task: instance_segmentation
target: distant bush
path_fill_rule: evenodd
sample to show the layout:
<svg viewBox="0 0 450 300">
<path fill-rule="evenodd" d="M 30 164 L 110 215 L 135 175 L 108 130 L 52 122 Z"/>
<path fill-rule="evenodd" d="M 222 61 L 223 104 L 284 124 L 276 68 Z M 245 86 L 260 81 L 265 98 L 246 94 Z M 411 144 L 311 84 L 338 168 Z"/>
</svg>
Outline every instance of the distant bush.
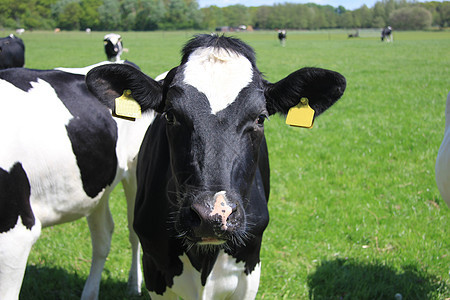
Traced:
<svg viewBox="0 0 450 300">
<path fill-rule="evenodd" d="M 405 29 L 412 30 L 422 30 L 431 27 L 432 21 L 432 15 L 429 11 L 424 8 L 420 7 L 405 7 L 396 10 L 391 13 L 389 17 L 391 25 L 396 29 L 405 30 Z"/>
</svg>

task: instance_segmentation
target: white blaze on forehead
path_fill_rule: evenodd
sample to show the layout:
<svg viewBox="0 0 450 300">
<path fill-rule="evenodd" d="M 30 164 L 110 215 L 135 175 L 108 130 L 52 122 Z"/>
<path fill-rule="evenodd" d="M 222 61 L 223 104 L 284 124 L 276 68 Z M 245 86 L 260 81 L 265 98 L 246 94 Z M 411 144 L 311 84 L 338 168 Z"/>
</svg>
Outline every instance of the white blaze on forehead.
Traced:
<svg viewBox="0 0 450 300">
<path fill-rule="evenodd" d="M 199 91 L 205 94 L 210 103 L 212 113 L 215 114 L 225 108 L 233 102 L 241 90 L 251 82 L 253 74 L 252 66 L 249 60 L 243 56 L 224 49 L 204 48 L 199 48 L 190 55 L 184 71 L 184 82 L 194 87 Z"/>
<path fill-rule="evenodd" d="M 121 36 L 117 34 L 111 33 L 109 34 L 108 34 L 104 36 L 104 40 L 105 40 L 109 39 L 115 46 L 118 43 L 121 38 Z"/>
<path fill-rule="evenodd" d="M 213 216 L 217 214 L 221 217 L 222 225 L 222 230 L 227 230 L 227 221 L 228 217 L 232 212 L 232 208 L 228 205 L 225 193 L 227 192 L 221 191 L 223 192 L 216 193 L 214 197 L 215 197 L 215 201 L 213 209 L 209 216 Z"/>
</svg>

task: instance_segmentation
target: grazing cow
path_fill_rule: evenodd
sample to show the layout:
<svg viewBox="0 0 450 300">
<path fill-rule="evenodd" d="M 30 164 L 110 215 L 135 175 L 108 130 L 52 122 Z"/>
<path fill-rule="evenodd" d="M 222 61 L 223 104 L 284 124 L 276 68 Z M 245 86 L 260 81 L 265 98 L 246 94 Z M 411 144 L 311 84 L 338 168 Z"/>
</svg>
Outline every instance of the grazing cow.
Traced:
<svg viewBox="0 0 450 300">
<path fill-rule="evenodd" d="M 19 67 L 23 67 L 25 62 L 25 47 L 23 41 L 19 38 L 12 34 L 7 37 L 0 38 L 0 69 L 3 69 Z"/>
<path fill-rule="evenodd" d="M 86 215 L 91 234 L 92 244 L 92 260 L 91 269 L 82 294 L 82 299 L 94 299 L 98 297 L 101 274 L 109 250 L 114 225 L 108 204 L 109 194 L 118 183 L 122 182 L 127 201 L 129 228 L 133 255 L 128 284 L 129 293 L 140 294 L 142 280 L 138 239 L 132 227 L 135 195 L 137 187 L 136 178 L 137 153 L 144 135 L 154 116 L 151 111 L 135 122 L 112 118 L 108 109 L 89 92 L 85 83 L 85 76 L 56 70 L 34 70 L 22 68 L 0 70 L 0 89 L 2 93 L 0 100 L 0 139 L 3 145 L 0 149 L 0 298 L 4 300 L 17 299 L 19 294 L 28 256 L 32 246 L 39 236 L 42 228 L 76 220 Z"/>
<path fill-rule="evenodd" d="M 356 33 L 352 34 L 348 34 L 348 38 L 355 38 L 359 37 L 359 30 L 356 30 Z"/>
<path fill-rule="evenodd" d="M 392 28 L 391 26 L 387 26 L 387 27 L 382 29 L 381 36 L 381 41 L 387 40 L 385 41 L 387 42 L 392 42 L 393 40 Z"/>
<path fill-rule="evenodd" d="M 317 117 L 343 95 L 346 84 L 345 78 L 336 72 L 315 68 L 303 68 L 274 84 L 265 80 L 256 66 L 253 49 L 240 40 L 216 35 L 198 35 L 185 45 L 180 66 L 173 68 L 161 81 L 155 81 L 136 69 L 125 65 L 105 65 L 92 69 L 85 78 L 89 88 L 108 108 L 114 109 L 114 99 L 128 89 L 144 111 L 153 109 L 158 113 L 146 134 L 139 153 L 137 174 L 138 182 L 134 226 L 143 248 L 144 278 L 152 299 L 174 299 L 178 296 L 187 299 L 253 299 L 257 292 L 260 274 L 260 250 L 263 232 L 268 224 L 269 170 L 268 154 L 264 134 L 264 122 L 270 115 L 278 112 L 285 113 L 292 107 L 297 105 L 302 97 L 307 97 Z"/>
<path fill-rule="evenodd" d="M 104 36 L 104 42 L 105 52 L 107 56 L 108 61 L 114 62 L 118 62 L 120 61 L 120 57 L 123 52 L 123 45 L 121 36 L 119 34 L 111 33 Z"/>
<path fill-rule="evenodd" d="M 283 47 L 285 46 L 286 38 L 286 30 L 278 30 L 278 38 L 280 42 L 280 43 Z"/>
<path fill-rule="evenodd" d="M 447 97 L 446 107 L 445 112 L 445 120 L 446 118 L 445 126 L 445 130 L 444 137 L 439 149 L 436 161 L 435 170 L 435 176 L 437 185 L 441 195 L 445 202 L 450 208 L 450 92 Z"/>
</svg>

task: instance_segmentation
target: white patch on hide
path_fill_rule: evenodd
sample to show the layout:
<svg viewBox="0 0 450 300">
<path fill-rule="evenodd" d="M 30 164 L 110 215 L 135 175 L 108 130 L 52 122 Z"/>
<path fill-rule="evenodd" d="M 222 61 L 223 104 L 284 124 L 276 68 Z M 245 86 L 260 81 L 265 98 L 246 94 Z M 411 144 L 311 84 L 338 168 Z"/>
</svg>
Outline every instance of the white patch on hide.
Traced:
<svg viewBox="0 0 450 300">
<path fill-rule="evenodd" d="M 5 81 L 0 79 L 0 87 L 4 96 L 0 99 L 0 127 L 10 129 L 0 131 L 0 141 L 9 147 L 0 147 L 0 167 L 8 171 L 15 162 L 21 163 L 29 179 L 31 187 L 30 202 L 35 215 L 41 222 L 43 227 L 73 220 L 89 214 L 98 199 L 94 200 L 84 193 L 79 169 L 66 128 L 72 118 L 74 118 L 58 97 L 52 86 L 47 82 L 39 78 L 36 82 L 31 82 L 31 88 L 26 92 Z"/>
<path fill-rule="evenodd" d="M 210 103 L 212 114 L 215 114 L 234 102 L 240 91 L 244 88 L 252 81 L 253 71 L 250 61 L 245 57 L 230 51 L 230 52 L 223 49 L 205 48 L 200 48 L 193 52 L 189 57 L 184 73 L 184 82 L 194 87 L 199 91 L 205 94 Z"/>
</svg>

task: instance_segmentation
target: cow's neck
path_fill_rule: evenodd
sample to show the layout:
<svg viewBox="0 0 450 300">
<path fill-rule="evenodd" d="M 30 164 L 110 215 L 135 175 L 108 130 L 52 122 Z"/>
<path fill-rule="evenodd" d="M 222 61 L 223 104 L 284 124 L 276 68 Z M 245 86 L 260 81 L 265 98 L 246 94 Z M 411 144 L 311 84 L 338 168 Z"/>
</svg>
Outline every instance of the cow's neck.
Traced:
<svg viewBox="0 0 450 300">
<path fill-rule="evenodd" d="M 188 251 L 187 255 L 192 265 L 195 269 L 201 273 L 201 282 L 204 287 L 206 283 L 207 278 L 211 272 L 217 259 L 219 252 L 219 248 L 216 247 L 216 249 L 209 249 L 206 253 L 199 249 L 194 248 Z"/>
</svg>

